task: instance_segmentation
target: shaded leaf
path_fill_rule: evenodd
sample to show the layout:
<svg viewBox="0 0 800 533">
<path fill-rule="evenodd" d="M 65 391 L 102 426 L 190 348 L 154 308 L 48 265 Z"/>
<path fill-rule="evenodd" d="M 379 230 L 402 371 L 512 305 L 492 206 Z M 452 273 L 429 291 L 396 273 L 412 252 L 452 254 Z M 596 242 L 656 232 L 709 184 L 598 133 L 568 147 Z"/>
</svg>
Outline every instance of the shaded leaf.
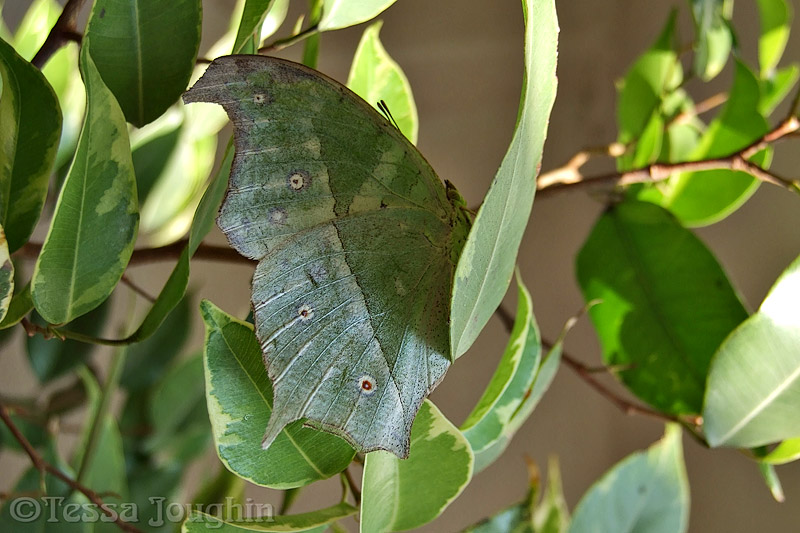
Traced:
<svg viewBox="0 0 800 533">
<path fill-rule="evenodd" d="M 348 78 L 347 86 L 366 101 L 374 106 L 381 100 L 386 102 L 393 118 L 403 133 L 412 143 L 416 144 L 418 128 L 417 110 L 408 80 L 399 65 L 392 59 L 384 48 L 379 38 L 382 21 L 377 21 L 368 27 L 363 34 L 355 54 Z"/>
<path fill-rule="evenodd" d="M 346 0 L 324 0 L 323 7 L 322 17 L 318 25 L 320 31 L 329 31 L 355 25 L 369 20 L 375 17 L 394 3 L 397 0 L 362 0 L 358 2 L 354 2 Z"/>
<path fill-rule="evenodd" d="M 272 387 L 263 363 L 261 351 L 251 326 L 224 313 L 205 299 L 201 304 L 201 310 L 206 326 L 206 336 L 204 356 L 206 379 L 206 397 L 218 456 L 227 468 L 241 477 L 258 485 L 276 488 L 292 488 L 330 477 L 347 467 L 354 455 L 354 450 L 338 437 L 305 427 L 300 420 L 286 427 L 266 451 L 261 448 L 262 437 L 272 410 Z"/>
<path fill-rule="evenodd" d="M 237 523 L 227 523 L 214 517 L 193 511 L 180 530 L 184 533 L 204 533 L 210 530 L 219 531 L 223 533 L 239 533 L 245 531 L 278 532 L 294 532 L 309 531 L 319 527 L 329 525 L 336 521 L 356 513 L 358 509 L 346 503 L 339 504 L 320 510 L 294 515 L 272 516 L 260 523 L 256 519 Z"/>
<path fill-rule="evenodd" d="M 695 73 L 703 80 L 707 81 L 717 76 L 724 67 L 730 54 L 733 41 L 733 37 L 729 26 L 733 8 L 733 0 L 691 0 L 692 12 L 695 28 L 695 52 L 693 64 Z"/>
<path fill-rule="evenodd" d="M 91 344 L 68 339 L 63 340 L 56 338 L 46 339 L 40 335 L 26 338 L 27 353 L 31 368 L 36 375 L 40 383 L 45 383 L 70 371 L 86 361 L 96 346 Z M 98 336 L 102 331 L 108 316 L 110 299 L 84 315 L 74 320 L 70 325 L 70 330 L 91 336 Z M 46 324 L 35 311 L 31 318 L 32 322 L 42 326 Z"/>
<path fill-rule="evenodd" d="M 624 367 L 617 374 L 633 393 L 658 409 L 675 414 L 700 412 L 710 359 L 724 338 L 747 317 L 747 313 L 719 264 L 703 243 L 662 208 L 645 202 L 627 201 L 611 208 L 600 218 L 577 256 L 576 273 L 585 301 L 601 300 L 589 311 L 603 349 L 603 360 L 606 365 Z"/>
<path fill-rule="evenodd" d="M 689 488 L 683 458 L 680 427 L 671 423 L 666 429 L 664 438 L 644 452 L 637 452 L 629 456 L 609 471 L 587 491 L 575 509 L 568 533 L 601 532 L 630 533 L 638 532 L 657 533 L 679 533 L 687 530 L 689 513 Z"/>
<path fill-rule="evenodd" d="M 368 453 L 365 459 L 362 486 L 362 497 L 360 519 L 361 531 L 373 533 L 411 529 L 427 523 L 439 516 L 449 504 L 457 497 L 470 481 L 472 474 L 473 457 L 469 444 L 459 430 L 453 426 L 429 400 L 424 400 L 412 427 L 409 458 L 402 460 L 390 452 L 378 451 Z"/>
<path fill-rule="evenodd" d="M 81 70 L 87 92 L 87 113 L 75 158 L 62 187 L 49 230 L 36 264 L 31 284 L 33 301 L 38 311 L 48 322 L 56 324 L 66 323 L 96 307 L 106 299 L 121 278 L 132 252 L 138 225 L 136 187 L 126 128 L 122 114 L 113 96 L 105 86 L 88 53 L 88 47 L 83 47 L 81 55 Z"/>
<path fill-rule="evenodd" d="M 538 172 L 550 113 L 555 97 L 557 82 L 555 74 L 558 28 L 554 2 L 549 0 L 538 1 L 528 0 L 522 4 L 525 17 L 525 66 L 519 115 L 513 139 L 494 180 L 479 210 L 459 260 L 455 275 L 451 305 L 450 339 L 453 358 L 457 358 L 470 347 L 503 298 L 511 279 L 519 246 L 529 217 L 535 192 L 535 177 Z"/>
<path fill-rule="evenodd" d="M 0 330 L 6 329 L 16 324 L 33 309 L 33 304 L 30 291 L 30 282 L 21 289 L 15 292 L 8 306 L 6 316 L 0 323 Z"/>
<path fill-rule="evenodd" d="M 475 468 L 477 472 L 487 465 L 477 462 L 481 452 L 489 448 L 504 437 L 511 423 L 512 418 L 524 401 L 536 376 L 541 356 L 541 347 L 538 328 L 533 313 L 530 294 L 517 273 L 518 291 L 518 306 L 514 325 L 505 351 L 489 384 L 475 407 L 460 428 L 475 454 L 476 462 Z"/>
<path fill-rule="evenodd" d="M 15 252 L 28 240 L 41 214 L 58 145 L 62 118 L 58 101 L 53 90 L 40 71 L 18 55 L 8 43 L 0 39 L 0 73 L 2 93 L 0 100 L 0 225 L 4 227 L 9 253 Z"/>
<path fill-rule="evenodd" d="M 777 66 L 788 42 L 792 19 L 792 6 L 785 0 L 757 0 L 760 21 L 761 33 L 759 39 L 759 64 L 762 78 L 770 77 Z"/>
<path fill-rule="evenodd" d="M 171 156 L 175 150 L 181 133 L 181 124 L 176 124 L 175 126 L 136 145 L 132 146 L 132 160 L 136 176 L 139 205 L 144 204 L 157 180 L 165 169 Z"/>
<path fill-rule="evenodd" d="M 800 66 L 793 64 L 784 68 L 776 70 L 771 77 L 760 81 L 761 93 L 758 109 L 761 114 L 766 117 L 772 114 L 775 109 L 784 99 L 795 85 L 800 75 Z"/>
<path fill-rule="evenodd" d="M 200 38 L 201 0 L 176 0 L 166 3 L 159 0 L 96 0 L 86 30 L 90 53 L 106 85 L 115 96 L 128 122 L 140 127 L 154 120 L 178 99 L 186 87 L 195 64 Z"/>
<path fill-rule="evenodd" d="M 763 302 L 759 310 L 731 333 L 715 355 L 708 378 L 708 385 L 703 413 L 704 429 L 708 442 L 712 447 L 723 446 L 753 447 L 800 436 L 800 256 L 780 276 Z"/>
<path fill-rule="evenodd" d="M 2 225 L 0 225 L 0 324 L 2 324 L 9 309 L 14 293 L 14 266 L 11 260 L 7 243 Z"/>
<path fill-rule="evenodd" d="M 243 53 L 243 49 L 246 43 L 252 38 L 255 33 L 259 32 L 260 36 L 260 29 L 274 0 L 245 0 L 242 14 L 231 53 L 236 54 Z"/>
</svg>

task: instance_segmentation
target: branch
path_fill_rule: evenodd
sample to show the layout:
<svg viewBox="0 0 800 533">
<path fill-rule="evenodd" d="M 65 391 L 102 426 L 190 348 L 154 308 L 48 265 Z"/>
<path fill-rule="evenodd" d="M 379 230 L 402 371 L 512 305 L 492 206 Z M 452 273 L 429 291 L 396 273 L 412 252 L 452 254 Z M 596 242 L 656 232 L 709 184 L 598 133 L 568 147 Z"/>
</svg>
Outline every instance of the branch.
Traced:
<svg viewBox="0 0 800 533">
<path fill-rule="evenodd" d="M 61 14 L 52 28 L 44 42 L 30 62 L 40 70 L 53 54 L 66 43 L 72 41 L 80 42 L 82 35 L 76 30 L 76 22 L 78 14 L 85 0 L 68 0 L 63 9 Z"/>
<path fill-rule="evenodd" d="M 0 404 L 0 417 L 8 428 L 14 437 L 29 457 L 34 467 L 43 474 L 46 472 L 61 480 L 71 488 L 82 493 L 106 515 L 114 521 L 122 531 L 133 533 L 142 533 L 139 529 L 121 519 L 119 514 L 105 504 L 99 494 L 92 490 L 80 484 L 43 459 L 12 421 L 5 405 Z"/>
<path fill-rule="evenodd" d="M 295 44 L 319 32 L 317 25 L 314 25 L 296 34 L 289 37 L 277 40 L 270 44 L 261 47 L 257 50 L 257 54 L 264 54 L 279 51 Z"/>
<path fill-rule="evenodd" d="M 641 168 L 623 172 L 614 172 L 593 177 L 583 175 L 579 170 L 585 161 L 580 156 L 585 152 L 580 152 L 562 167 L 541 175 L 537 181 L 537 187 L 540 196 L 554 193 L 570 188 L 593 187 L 597 185 L 608 184 L 621 186 L 638 183 L 663 181 L 675 173 L 719 169 L 725 169 L 743 171 L 762 181 L 783 187 L 794 192 L 800 192 L 800 180 L 784 178 L 750 161 L 751 157 L 771 144 L 788 137 L 797 135 L 800 125 L 798 117 L 792 114 L 772 130 L 748 146 L 725 157 L 694 161 L 660 164 L 656 163 Z M 613 155 L 612 150 L 616 145 L 609 145 L 609 155 Z"/>
<path fill-rule="evenodd" d="M 189 241 L 185 239 L 168 245 L 152 248 L 142 248 L 134 250 L 128 265 L 137 265 L 170 260 L 179 258 Z M 253 264 L 253 261 L 241 255 L 231 248 L 223 246 L 217 246 L 200 244 L 192 257 L 201 260 Z M 29 259 L 36 259 L 41 251 L 42 243 L 28 242 L 14 254 Z"/>
</svg>

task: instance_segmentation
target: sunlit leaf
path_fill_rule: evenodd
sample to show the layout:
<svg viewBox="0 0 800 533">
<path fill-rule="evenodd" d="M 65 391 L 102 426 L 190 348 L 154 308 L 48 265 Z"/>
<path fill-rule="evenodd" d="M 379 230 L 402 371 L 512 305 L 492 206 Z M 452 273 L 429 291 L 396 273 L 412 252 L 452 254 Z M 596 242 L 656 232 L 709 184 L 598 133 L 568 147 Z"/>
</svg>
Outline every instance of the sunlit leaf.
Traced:
<svg viewBox="0 0 800 533">
<path fill-rule="evenodd" d="M 558 26 L 554 2 L 550 0 L 528 0 L 522 4 L 526 22 L 524 72 L 519 114 L 513 139 L 494 180 L 479 210 L 457 266 L 452 294 L 450 337 L 453 356 L 458 357 L 470 347 L 501 301 L 511 280 L 518 250 L 532 206 L 536 186 L 535 177 L 538 171 L 550 113 L 555 97 L 557 81 L 555 76 L 557 48 Z"/>
<path fill-rule="evenodd" d="M 789 36 L 793 14 L 791 5 L 785 0 L 757 0 L 761 30 L 759 41 L 759 63 L 762 78 L 769 77 L 777 66 L 784 52 Z"/>
<path fill-rule="evenodd" d="M 355 25 L 369 20 L 375 17 L 394 3 L 397 0 L 361 0 L 357 2 L 346 0 L 324 0 L 322 17 L 318 26 L 321 31 L 329 31 Z"/>
<path fill-rule="evenodd" d="M 693 65 L 695 73 L 703 80 L 707 81 L 717 76 L 724 67 L 730 54 L 733 41 L 733 37 L 729 26 L 733 8 L 733 0 L 691 0 L 692 12 L 695 25 L 695 53 Z"/>
<path fill-rule="evenodd" d="M 762 458 L 760 460 L 761 462 L 778 465 L 795 461 L 800 459 L 800 437 L 795 437 L 783 441 L 770 452 Z"/>
<path fill-rule="evenodd" d="M 740 325 L 725 341 L 714 358 L 709 375 L 703 415 L 706 438 L 712 447 L 721 446 L 754 447 L 800 436 L 800 256 L 780 276 L 757 312 Z"/>
</svg>

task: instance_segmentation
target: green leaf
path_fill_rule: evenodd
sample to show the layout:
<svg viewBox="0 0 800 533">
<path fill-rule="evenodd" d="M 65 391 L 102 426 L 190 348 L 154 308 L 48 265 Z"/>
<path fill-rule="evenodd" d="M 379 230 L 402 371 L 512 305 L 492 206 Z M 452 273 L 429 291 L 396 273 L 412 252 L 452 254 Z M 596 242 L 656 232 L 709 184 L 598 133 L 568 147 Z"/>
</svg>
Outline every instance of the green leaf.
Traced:
<svg viewBox="0 0 800 533">
<path fill-rule="evenodd" d="M 541 355 L 541 347 L 538 328 L 533 314 L 531 296 L 517 273 L 518 289 L 518 306 L 514 325 L 505 351 L 489 384 L 475 407 L 460 428 L 470 445 L 477 460 L 482 452 L 504 438 L 515 414 L 524 401 L 537 374 Z M 476 472 L 488 465 L 476 463 Z"/>
<path fill-rule="evenodd" d="M 305 427 L 300 420 L 286 427 L 267 450 L 263 450 L 260 444 L 272 410 L 272 388 L 264 366 L 262 353 L 250 324 L 239 321 L 223 312 L 205 299 L 201 304 L 201 312 L 206 325 L 206 336 L 204 356 L 206 376 L 206 397 L 218 456 L 227 468 L 241 477 L 259 485 L 274 488 L 293 488 L 329 477 L 345 469 L 354 456 L 354 450 L 338 437 Z"/>
<path fill-rule="evenodd" d="M 660 113 L 662 102 L 682 82 L 683 72 L 675 50 L 674 40 L 676 11 L 673 11 L 660 35 L 654 44 L 636 60 L 618 86 L 617 114 L 618 134 L 618 142 L 627 145 L 641 138 L 646 129 L 655 127 L 653 116 Z M 637 148 L 618 159 L 618 166 L 622 171 L 634 168 L 634 160 L 638 151 L 648 154 L 648 150 Z M 649 144 L 659 144 L 652 139 Z M 638 156 L 639 160 L 648 158 L 642 156 Z M 655 135 L 651 130 L 650 135 Z"/>
<path fill-rule="evenodd" d="M 346 503 L 339 504 L 320 510 L 294 515 L 272 516 L 260 523 L 256 520 L 236 523 L 227 523 L 215 517 L 194 511 L 190 515 L 188 519 L 182 525 L 181 533 L 205 533 L 211 530 L 223 533 L 239 533 L 245 531 L 273 532 L 277 533 L 286 532 L 297 532 L 308 531 L 323 526 L 329 525 L 338 520 L 352 515 L 358 512 L 356 508 Z"/>
<path fill-rule="evenodd" d="M 153 385 L 164 376 L 165 370 L 168 366 L 180 352 L 192 329 L 192 315 L 195 309 L 192 304 L 191 298 L 185 296 L 168 315 L 158 329 L 152 335 L 141 342 L 131 345 L 128 349 L 124 367 L 120 380 L 120 385 L 130 391 L 142 391 Z"/>
<path fill-rule="evenodd" d="M 800 256 L 780 276 L 761 305 L 760 309 L 737 328 L 725 341 L 714 358 L 710 370 L 703 414 L 705 433 L 711 447 L 722 446 L 754 447 L 786 439 L 792 439 L 800 435 Z"/>
<path fill-rule="evenodd" d="M 120 503 L 126 501 L 127 493 L 127 486 L 125 466 L 121 437 L 114 417 L 109 414 L 103 418 L 94 451 L 84 468 L 83 484 L 100 493 L 114 493 L 117 497 L 104 498 L 104 501 Z"/>
<path fill-rule="evenodd" d="M 203 360 L 201 353 L 177 364 L 164 375 L 163 379 L 153 392 L 150 403 L 150 420 L 153 431 L 147 440 L 146 447 L 154 453 L 166 454 L 175 460 L 185 463 L 206 450 L 210 435 L 208 431 L 208 415 L 205 404 Z"/>
<path fill-rule="evenodd" d="M 242 51 L 245 45 L 253 36 L 256 32 L 260 32 L 260 29 L 274 0 L 246 0 L 244 6 L 242 14 L 231 53 L 236 54 L 243 53 Z"/>
<path fill-rule="evenodd" d="M 324 0 L 322 17 L 318 25 L 320 31 L 329 31 L 355 25 L 370 20 L 378 15 L 394 3 L 397 0 L 362 0 L 355 2 L 348 0 Z"/>
<path fill-rule="evenodd" d="M 355 54 L 348 78 L 347 86 L 366 101 L 374 106 L 381 100 L 385 101 L 392 116 L 402 132 L 412 143 L 416 144 L 418 128 L 417 111 L 409 82 L 398 64 L 392 59 L 384 48 L 379 38 L 382 21 L 377 21 L 368 27 L 363 34 Z"/>
<path fill-rule="evenodd" d="M 10 258 L 8 246 L 3 228 L 0 224 L 0 324 L 2 324 L 6 316 L 12 301 L 14 290 L 14 266 Z"/>
<path fill-rule="evenodd" d="M 789 36 L 793 14 L 791 5 L 784 0 L 757 0 L 761 29 L 759 40 L 759 65 L 762 79 L 769 77 L 777 66 L 784 52 Z"/>
<path fill-rule="evenodd" d="M 679 533 L 687 530 L 689 513 L 689 490 L 683 457 L 680 427 L 674 424 L 666 426 L 665 437 L 645 452 L 637 452 L 627 457 L 608 472 L 588 490 L 575 509 L 568 533 L 601 532 L 628 533 Z"/>
<path fill-rule="evenodd" d="M 709 224 L 722 219 L 742 205 L 754 192 L 760 182 L 747 173 L 729 170 L 710 170 L 680 174 L 672 177 L 663 189 L 664 193 L 663 206 L 669 209 L 686 225 L 695 226 Z M 711 123 L 691 154 L 688 160 L 699 160 L 726 156 L 744 148 L 768 131 L 769 125 L 759 111 L 760 93 L 759 82 L 745 64 L 737 60 L 734 79 L 728 100 L 717 118 Z M 764 162 L 763 153 L 753 161 L 760 164 Z"/>
<path fill-rule="evenodd" d="M 733 37 L 730 27 L 730 21 L 733 9 L 733 0 L 691 0 L 693 18 L 695 26 L 695 54 L 693 64 L 695 73 L 704 81 L 709 81 L 718 75 L 724 67 L 730 54 L 733 41 Z"/>
<path fill-rule="evenodd" d="M 15 252 L 28 240 L 41 214 L 58 146 L 62 118 L 56 95 L 40 71 L 18 55 L 8 43 L 0 39 L 0 157 L 0 224 L 4 228 L 9 253 Z"/>
<path fill-rule="evenodd" d="M 45 339 L 41 334 L 26 338 L 27 353 L 31 368 L 41 384 L 43 384 L 72 370 L 77 366 L 83 364 L 94 350 L 95 345 L 68 339 L 62 340 L 58 338 Z M 110 298 L 98 307 L 76 319 L 70 324 L 70 330 L 91 336 L 98 336 L 102 331 L 107 319 L 110 305 Z M 44 326 L 43 320 L 34 311 L 31 321 L 36 324 Z"/>
<path fill-rule="evenodd" d="M 719 264 L 703 243 L 662 208 L 645 202 L 627 201 L 611 208 L 600 218 L 577 256 L 576 273 L 585 301 L 598 300 L 602 301 L 589 311 L 602 346 L 604 364 L 611 366 L 631 367 L 618 372 L 619 377 L 635 395 L 661 410 L 675 414 L 700 412 L 710 359 L 724 338 L 747 317 L 747 313 Z"/>
<path fill-rule="evenodd" d="M 761 462 L 775 465 L 785 464 L 800 459 L 800 437 L 795 437 L 783 441 L 770 452 L 762 458 L 760 460 Z"/>
<path fill-rule="evenodd" d="M 438 517 L 469 483 L 472 475 L 473 456 L 468 442 L 455 426 L 451 424 L 429 400 L 425 400 L 412 426 L 409 458 L 402 460 L 390 452 L 378 451 L 368 453 L 365 458 L 362 484 L 361 521 L 360 531 L 372 533 L 410 529 L 423 525 Z"/>
<path fill-rule="evenodd" d="M 136 144 L 132 143 L 132 159 L 136 176 L 139 205 L 144 205 L 155 184 L 164 171 L 177 146 L 180 137 L 182 124 L 176 124 Z"/>
<path fill-rule="evenodd" d="M 561 476 L 557 459 L 553 458 L 548 462 L 548 484 L 546 492 L 540 501 L 541 492 L 539 471 L 535 464 L 529 462 L 529 481 L 530 485 L 528 493 L 524 500 L 503 510 L 471 527 L 467 528 L 463 533 L 566 533 L 569 522 L 569 515 L 561 485 Z"/>
<path fill-rule="evenodd" d="M 260 41 L 261 42 L 275 34 L 285 20 L 288 13 L 289 0 L 274 0 L 267 13 L 261 26 Z"/>
<path fill-rule="evenodd" d="M 26 315 L 33 309 L 33 304 L 30 291 L 30 282 L 21 289 L 17 291 L 13 296 L 7 309 L 5 317 L 0 323 L 0 331 L 17 324 Z"/>
<path fill-rule="evenodd" d="M 642 132 L 638 140 L 632 153 L 632 160 L 631 164 L 632 168 L 641 168 L 655 162 L 661 153 L 664 136 L 664 120 L 659 112 L 654 112 Z"/>
<path fill-rule="evenodd" d="M 167 110 L 180 96 L 186 87 L 195 64 L 200 38 L 201 0 L 175 0 L 165 3 L 159 0 L 96 0 L 86 30 L 91 55 L 105 83 L 117 99 L 127 121 L 140 127 L 154 120 Z"/>
<path fill-rule="evenodd" d="M 87 93 L 87 112 L 76 155 L 62 187 L 49 230 L 36 264 L 31 284 L 33 301 L 43 318 L 53 324 L 66 323 L 96 307 L 108 297 L 120 279 L 132 253 L 138 225 L 135 179 L 124 119 L 114 97 L 105 86 L 88 53 L 88 47 L 84 47 L 81 56 L 81 69 Z"/>
<path fill-rule="evenodd" d="M 771 78 L 760 80 L 760 93 L 761 95 L 758 110 L 764 117 L 768 117 L 784 99 L 795 85 L 800 77 L 800 67 L 795 63 L 774 72 Z"/>
<path fill-rule="evenodd" d="M 558 24 L 553 0 L 526 0 L 523 4 L 525 19 L 525 66 L 519 115 L 513 139 L 494 180 L 479 210 L 457 266 L 451 303 L 451 318 L 450 335 L 453 357 L 457 358 L 470 347 L 501 301 L 509 285 L 516 261 L 517 252 L 529 217 L 535 192 L 535 177 L 538 171 L 550 113 L 555 98 L 557 82 L 555 73 L 557 49 Z"/>
</svg>

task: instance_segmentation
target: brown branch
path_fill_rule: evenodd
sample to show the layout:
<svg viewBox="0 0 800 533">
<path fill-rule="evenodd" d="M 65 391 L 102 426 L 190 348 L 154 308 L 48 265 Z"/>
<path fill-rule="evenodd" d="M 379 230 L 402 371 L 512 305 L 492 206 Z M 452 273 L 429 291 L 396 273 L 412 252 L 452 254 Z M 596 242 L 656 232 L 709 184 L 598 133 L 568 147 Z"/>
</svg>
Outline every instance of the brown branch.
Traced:
<svg viewBox="0 0 800 533">
<path fill-rule="evenodd" d="M 128 286 L 132 291 L 147 300 L 151 303 L 155 303 L 156 298 L 152 296 L 148 293 L 142 288 L 131 280 L 126 274 L 123 274 L 121 278 L 121 282 Z"/>
<path fill-rule="evenodd" d="M 361 492 L 358 487 L 348 467 L 343 472 L 344 475 L 350 490 L 352 493 L 357 507 L 360 504 L 361 498 Z"/>
<path fill-rule="evenodd" d="M 667 126 L 674 124 L 678 124 L 687 122 L 692 118 L 707 112 L 727 102 L 728 98 L 728 94 L 724 92 L 720 92 L 694 105 L 692 109 L 685 110 L 676 115 L 668 122 Z"/>
<path fill-rule="evenodd" d="M 179 258 L 189 241 L 184 239 L 168 245 L 152 248 L 142 248 L 134 250 L 128 265 L 137 265 L 170 260 Z M 194 253 L 193 259 L 201 260 L 255 264 L 252 260 L 248 259 L 229 247 L 208 245 L 201 244 Z M 35 259 L 40 255 L 42 243 L 28 242 L 16 252 L 15 256 L 27 259 Z"/>
<path fill-rule="evenodd" d="M 256 54 L 264 54 L 279 51 L 295 44 L 319 32 L 318 26 L 314 25 L 296 34 L 283 39 L 279 39 L 271 43 L 261 47 L 257 50 Z"/>
<path fill-rule="evenodd" d="M 53 54 L 66 43 L 72 41 L 80 42 L 81 34 L 77 32 L 76 25 L 77 16 L 85 0 L 68 0 L 63 9 L 61 14 L 52 28 L 44 42 L 30 62 L 40 70 Z"/>
<path fill-rule="evenodd" d="M 0 417 L 8 428 L 11 433 L 23 449 L 30 459 L 34 467 L 43 474 L 46 472 L 61 480 L 71 488 L 82 493 L 106 515 L 114 521 L 122 531 L 126 531 L 132 533 L 142 533 L 139 529 L 121 519 L 118 513 L 104 503 L 100 495 L 94 491 L 80 484 L 43 459 L 12 421 L 5 405 L 0 404 Z"/>
<path fill-rule="evenodd" d="M 751 157 L 771 144 L 788 137 L 796 135 L 800 129 L 800 119 L 793 115 L 783 121 L 775 128 L 743 149 L 724 157 L 695 161 L 673 163 L 653 164 L 641 168 L 623 172 L 614 172 L 592 177 L 585 176 L 570 162 L 559 168 L 541 175 L 536 183 L 540 196 L 554 193 L 570 188 L 593 187 L 602 184 L 620 186 L 638 183 L 663 181 L 675 173 L 720 169 L 725 169 L 743 171 L 764 182 L 783 187 L 796 192 L 800 192 L 800 181 L 782 177 L 750 161 Z"/>
</svg>

